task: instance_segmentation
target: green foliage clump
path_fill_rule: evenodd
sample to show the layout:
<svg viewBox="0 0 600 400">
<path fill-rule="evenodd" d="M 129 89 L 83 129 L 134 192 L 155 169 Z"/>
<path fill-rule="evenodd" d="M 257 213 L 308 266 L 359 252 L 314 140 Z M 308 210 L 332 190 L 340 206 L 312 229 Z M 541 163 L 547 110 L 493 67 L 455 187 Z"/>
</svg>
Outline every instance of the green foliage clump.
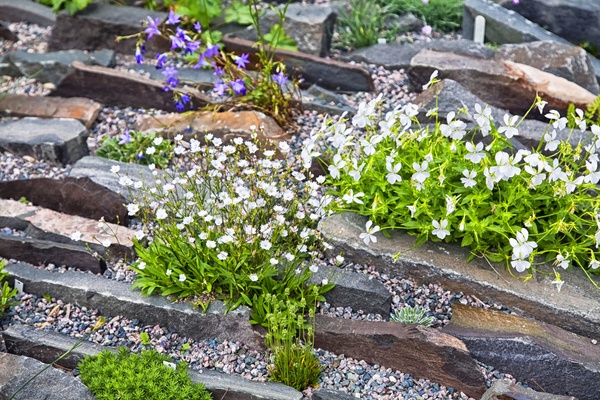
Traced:
<svg viewBox="0 0 600 400">
<path fill-rule="evenodd" d="M 405 325 L 416 324 L 420 324 L 429 327 L 435 321 L 434 317 L 425 315 L 425 310 L 417 306 L 412 307 L 410 306 L 406 306 L 401 309 L 396 311 L 390 318 L 391 321 L 401 323 Z"/>
<path fill-rule="evenodd" d="M 17 289 L 15 288 L 11 289 L 8 282 L 4 282 L 0 294 L 0 319 L 6 312 L 6 310 L 17 303 L 10 300 L 17 295 Z M 4 260 L 0 260 L 0 284 L 4 281 L 9 274 L 5 272 L 3 270 L 6 264 L 6 260 L 2 259 Z"/>
<path fill-rule="evenodd" d="M 174 147 L 171 140 L 166 140 L 161 137 L 157 137 L 155 133 L 151 132 L 147 133 L 132 131 L 127 131 L 117 137 L 106 137 L 102 142 L 100 148 L 95 152 L 98 156 L 118 161 L 146 165 L 153 164 L 159 168 L 164 169 L 168 164 L 171 158 Z"/>
<path fill-rule="evenodd" d="M 422 0 L 377 0 L 381 5 L 386 6 L 389 11 L 399 15 L 407 13 L 411 13 L 433 27 L 436 30 L 447 32 L 455 31 L 461 27 L 462 22 L 463 4 L 463 0 L 430 0 L 426 2 Z"/>
<path fill-rule="evenodd" d="M 509 139 L 519 135 L 518 117 L 506 115 L 503 121 L 493 121 L 490 110 L 478 105 L 470 113 L 478 124 L 470 131 L 454 111 L 432 128 L 421 127 L 417 119 L 418 109 L 413 103 L 393 110 L 382 116 L 377 110 L 380 99 L 361 104 L 348 129 L 347 120 L 330 121 L 314 140 L 322 140 L 327 147 L 330 193 L 338 199 L 331 204 L 334 211 L 351 211 L 370 217 L 360 238 L 367 244 L 377 239 L 375 235 L 379 230 L 400 229 L 417 236 L 416 246 L 428 240 L 459 243 L 471 250 L 467 260 L 482 256 L 493 262 L 503 262 L 510 272 L 526 273 L 522 278 L 531 280 L 534 271 L 544 273 L 538 266 L 551 261 L 559 269 L 579 267 L 587 274 L 600 274 L 599 252 L 600 240 L 600 199 L 596 194 L 600 174 L 596 147 L 587 143 L 570 144 L 557 139 L 558 131 L 566 129 L 567 120 L 554 111 L 548 112 L 549 126 L 536 149 L 513 151 Z M 367 131 L 363 139 L 356 139 L 356 130 Z M 600 136 L 600 127 L 592 127 L 593 136 Z M 539 97 L 534 105 L 542 110 L 544 104 Z M 481 136 L 488 136 L 485 145 Z M 427 115 L 437 115 L 432 109 Z"/>
<path fill-rule="evenodd" d="M 379 38 L 384 38 L 391 41 L 397 33 L 394 29 L 386 31 L 385 24 L 386 18 L 391 15 L 388 11 L 388 7 L 383 7 L 370 0 L 350 0 L 346 7 L 341 7 L 337 19 L 338 32 L 341 45 L 345 47 L 355 49 L 370 46 L 376 44 Z"/>
<path fill-rule="evenodd" d="M 213 398 L 202 384 L 195 384 L 191 381 L 184 362 L 179 362 L 174 370 L 162 362 L 171 362 L 170 358 L 153 350 L 145 350 L 138 354 L 132 354 L 125 348 L 121 347 L 117 354 L 108 350 L 103 351 L 95 356 L 86 356 L 78 365 L 81 375 L 81 380 L 99 400 L 208 400 Z"/>
<path fill-rule="evenodd" d="M 57 14 L 62 10 L 66 10 L 70 15 L 73 15 L 79 11 L 83 10 L 89 6 L 95 0 L 39 0 L 39 3 L 53 8 L 53 12 Z"/>
<path fill-rule="evenodd" d="M 600 96 L 597 96 L 595 100 L 590 104 L 588 106 L 585 111 L 576 108 L 574 104 L 569 104 L 567 113 L 568 127 L 573 128 L 577 128 L 583 121 L 585 124 L 585 126 L 600 125 Z"/>
</svg>

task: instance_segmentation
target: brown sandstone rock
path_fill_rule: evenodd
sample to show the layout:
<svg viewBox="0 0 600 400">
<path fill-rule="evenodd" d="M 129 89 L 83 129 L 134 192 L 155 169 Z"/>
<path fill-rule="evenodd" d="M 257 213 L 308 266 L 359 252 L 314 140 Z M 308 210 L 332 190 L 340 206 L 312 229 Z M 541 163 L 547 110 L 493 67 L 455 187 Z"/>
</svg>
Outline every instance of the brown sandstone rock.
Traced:
<svg viewBox="0 0 600 400">
<path fill-rule="evenodd" d="M 155 108 L 170 111 L 176 111 L 172 92 L 165 92 L 163 82 L 135 75 L 128 72 L 97 66 L 86 65 L 80 62 L 73 62 L 73 71 L 62 80 L 50 96 L 69 97 L 83 97 L 96 100 L 108 106 L 129 106 L 139 108 Z M 196 108 L 204 107 L 211 102 L 207 97 L 195 89 L 185 87 L 174 90 L 190 96 Z"/>
<path fill-rule="evenodd" d="M 460 390 L 472 397 L 479 398 L 485 391 L 484 378 L 462 342 L 437 330 L 419 325 L 406 326 L 395 322 L 380 322 L 353 320 L 316 316 L 315 346 L 330 351 L 402 371 L 418 378 L 425 378 Z"/>
<path fill-rule="evenodd" d="M 409 76 L 411 84 L 420 91 L 421 86 L 427 83 L 432 73 L 438 69 L 440 79 L 451 79 L 460 83 L 485 102 L 500 108 L 509 110 L 513 114 L 522 115 L 527 111 L 534 101 L 537 92 L 548 104 L 548 109 L 555 109 L 562 112 L 566 111 L 570 103 L 574 103 L 578 107 L 584 109 L 595 100 L 595 96 L 583 88 L 567 80 L 545 72 L 533 67 L 509 61 L 500 61 L 477 58 L 451 53 L 428 50 L 422 50 L 411 61 Z"/>
<path fill-rule="evenodd" d="M 600 347 L 592 343 L 590 339 L 575 334 L 549 324 L 493 310 L 487 310 L 454 303 L 451 323 L 442 330 L 461 339 L 476 359 L 512 375 L 519 381 L 533 387 L 540 387 L 547 392 L 562 395 L 575 396 L 581 400 L 596 400 L 600 389 Z"/>
<path fill-rule="evenodd" d="M 162 132 L 163 136 L 171 138 L 177 134 L 183 134 L 187 141 L 197 135 L 201 139 L 205 133 L 210 133 L 226 141 L 238 137 L 249 138 L 253 128 L 259 132 L 260 137 L 264 139 L 280 140 L 286 137 L 285 131 L 270 117 L 257 111 L 221 112 L 217 113 L 208 111 L 194 112 L 182 114 L 173 114 L 154 116 L 145 116 L 136 123 L 135 129 L 139 131 L 146 131 L 153 130 Z M 259 130 L 262 125 L 263 129 Z"/>
<path fill-rule="evenodd" d="M 5 94 L 0 97 L 0 113 L 4 113 L 11 116 L 22 117 L 57 118 L 67 118 L 76 119 L 83 123 L 87 129 L 94 122 L 102 107 L 99 103 L 89 99 L 76 97 L 70 98 L 51 97 L 41 96 L 30 96 L 14 94 Z"/>
</svg>

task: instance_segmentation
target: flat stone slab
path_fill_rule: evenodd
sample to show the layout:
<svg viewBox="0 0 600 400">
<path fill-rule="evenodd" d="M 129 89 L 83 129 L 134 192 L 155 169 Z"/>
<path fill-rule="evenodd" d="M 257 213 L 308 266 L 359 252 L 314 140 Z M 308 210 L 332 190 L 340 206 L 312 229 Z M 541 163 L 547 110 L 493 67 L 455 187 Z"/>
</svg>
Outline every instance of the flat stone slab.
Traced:
<svg viewBox="0 0 600 400">
<path fill-rule="evenodd" d="M 103 223 L 104 227 L 100 229 L 98 221 L 74 215 L 63 214 L 46 208 L 27 205 L 15 200 L 0 199 L 0 222 L 5 226 L 24 231 L 33 238 L 71 245 L 77 245 L 78 242 L 71 240 L 72 233 L 78 230 L 81 234 L 81 242 L 87 244 L 92 250 L 109 259 L 131 258 L 133 254 L 133 243 L 134 231 L 126 227 L 109 223 Z M 99 243 L 105 241 L 110 241 L 110 247 L 106 248 Z M 82 243 L 78 247 L 85 249 Z"/>
<path fill-rule="evenodd" d="M 148 10 L 140 7 L 118 6 L 106 3 L 93 2 L 84 9 L 72 16 L 65 12 L 58 13 L 48 46 L 50 51 L 75 49 L 86 50 L 111 49 L 121 53 L 134 55 L 136 39 L 124 40 L 117 42 L 115 37 L 130 35 L 143 31 L 144 27 L 142 23 L 147 17 L 158 18 L 160 22 L 166 19 L 167 13 Z M 170 44 L 167 40 L 156 37 L 146 43 L 146 48 L 150 57 L 153 53 L 167 51 Z"/>
<path fill-rule="evenodd" d="M 593 344 L 590 340 L 552 325 L 494 310 L 488 310 L 454 303 L 452 310 L 452 317 L 449 324 L 442 331 L 461 339 L 476 359 L 501 371 L 512 375 L 519 381 L 531 387 L 541 387 L 545 392 L 576 397 L 581 400 L 596 400 L 600 391 L 600 346 Z"/>
<path fill-rule="evenodd" d="M 375 90 L 374 84 L 369 72 L 362 67 L 298 52 L 282 50 L 276 50 L 274 60 L 283 62 L 286 65 L 287 71 L 294 71 L 304 79 L 304 85 L 309 86 L 312 84 L 317 84 L 326 89 L 333 90 L 354 92 L 359 91 L 371 92 Z M 238 54 L 246 53 L 250 54 L 251 65 L 256 64 L 257 60 L 256 54 L 257 50 L 253 42 L 237 38 L 223 37 L 222 41 L 227 49 Z"/>
<path fill-rule="evenodd" d="M 186 84 L 201 90 L 212 90 L 212 89 L 217 81 L 217 78 L 211 70 L 184 67 L 176 69 L 178 70 L 179 87 Z M 130 64 L 125 66 L 130 70 L 139 71 L 149 75 L 150 78 L 159 81 L 165 81 L 165 77 L 162 74 L 163 70 L 158 70 L 154 65 L 144 64 Z"/>
<path fill-rule="evenodd" d="M 24 292 L 39 296 L 49 294 L 64 301 L 97 310 L 103 315 L 120 316 L 138 320 L 145 325 L 159 325 L 173 328 L 180 334 L 198 340 L 216 338 L 233 341 L 240 341 L 254 348 L 265 348 L 263 339 L 252 327 L 249 322 L 250 308 L 240 307 L 225 314 L 226 307 L 219 301 L 213 301 L 206 312 L 202 313 L 187 303 L 171 303 L 167 298 L 159 296 L 141 296 L 140 292 L 131 290 L 128 284 L 91 274 L 69 271 L 60 274 L 38 269 L 24 263 L 8 264 L 4 270 L 9 273 L 9 281 L 17 279 L 24 283 Z"/>
<path fill-rule="evenodd" d="M 37 376 L 47 365 L 32 358 L 8 353 L 0 353 L 0 397 L 4 399 L 27 400 L 92 400 L 96 398 L 81 381 L 67 373 L 51 367 L 47 369 Z M 20 387 L 34 377 L 36 377 L 14 396 Z"/>
<path fill-rule="evenodd" d="M 98 221 L 103 217 L 106 222 L 127 225 L 129 218 L 125 205 L 126 201 L 124 197 L 94 182 L 88 177 L 77 178 L 71 177 L 66 177 L 62 179 L 40 178 L 0 182 L 0 198 L 16 200 L 23 198 L 35 205 L 66 214 L 75 215 Z"/>
<path fill-rule="evenodd" d="M 156 179 L 147 166 L 131 163 L 126 163 L 112 160 L 97 156 L 87 156 L 82 158 L 74 164 L 69 174 L 70 177 L 77 178 L 85 177 L 115 193 L 124 197 L 127 202 L 133 202 L 137 197 L 143 194 L 135 188 L 122 186 L 119 182 L 119 176 L 109 171 L 114 166 L 118 166 L 120 170 L 119 175 L 129 177 L 133 180 L 141 180 L 147 185 L 152 186 Z"/>
<path fill-rule="evenodd" d="M 553 395 L 553 394 L 539 392 L 514 384 L 508 380 L 496 380 L 480 400 L 493 400 L 504 399 L 508 400 L 512 399 L 525 400 L 578 400 L 574 397 L 570 396 Z"/>
<path fill-rule="evenodd" d="M 21 0 L 17 1 L 13 0 L 0 0 L 0 14 L 4 21 L 18 22 L 25 21 L 37 24 L 45 27 L 54 25 L 56 18 L 51 8 L 30 0 Z"/>
<path fill-rule="evenodd" d="M 552 267 L 547 267 L 548 276 L 540 275 L 526 283 L 516 280 L 503 266 L 497 265 L 494 272 L 486 262 L 477 258 L 469 263 L 465 262 L 470 251 L 457 245 L 428 242 L 414 249 L 415 238 L 401 231 L 390 231 L 390 238 L 377 234 L 378 241 L 367 246 L 359 237 L 363 231 L 368 218 L 351 213 L 344 213 L 331 216 L 320 223 L 320 229 L 326 241 L 334 247 L 332 254 L 343 253 L 345 257 L 359 263 L 373 265 L 386 274 L 412 278 L 421 283 L 437 283 L 449 290 L 477 296 L 481 300 L 499 303 L 523 314 L 590 338 L 600 340 L 600 304 L 598 291 L 581 271 L 576 269 L 562 276 L 565 281 L 559 294 L 551 283 Z"/>
<path fill-rule="evenodd" d="M 429 379 L 459 390 L 472 397 L 478 398 L 486 391 L 484 378 L 464 344 L 459 340 L 438 330 L 418 325 L 407 326 L 396 322 L 363 321 L 328 317 L 317 315 L 315 319 L 315 348 L 320 348 L 350 357 L 401 371 L 417 378 Z"/>
<path fill-rule="evenodd" d="M 196 383 L 203 383 L 214 399 L 261 400 L 298 400 L 302 399 L 302 394 L 291 387 L 275 382 L 258 382 L 249 380 L 239 376 L 210 370 L 195 371 L 188 369 L 192 381 Z M 13 324 L 5 330 L 11 353 L 29 356 L 48 363 L 53 361 L 68 350 L 76 343 L 78 339 L 52 332 L 42 332 L 27 325 Z M 97 344 L 86 341 L 57 363 L 67 368 L 75 368 L 80 360 L 87 356 L 92 356 L 108 348 Z"/>
<path fill-rule="evenodd" d="M 28 117 L 18 120 L 8 120 L 0 122 L 0 151 L 5 151 L 22 156 L 27 155 L 39 160 L 45 160 L 52 164 L 65 166 L 73 163 L 89 153 L 86 140 L 88 135 L 86 128 L 80 121 L 73 119 L 47 119 Z"/>
<path fill-rule="evenodd" d="M 0 97 L 0 113 L 10 116 L 18 117 L 61 118 L 74 119 L 79 121 L 88 129 L 95 120 L 103 106 L 99 103 L 90 99 L 75 97 L 67 98 L 40 96 L 30 96 L 15 94 L 5 94 Z"/>
<path fill-rule="evenodd" d="M 61 97 L 83 97 L 93 99 L 109 106 L 116 106 L 142 108 L 155 108 L 173 112 L 177 111 L 173 99 L 173 93 L 164 91 L 164 82 L 155 80 L 124 71 L 97 66 L 90 66 L 77 61 L 72 64 L 73 70 L 61 81 L 50 95 Z M 185 87 L 174 90 L 190 96 L 195 108 L 200 108 L 210 104 L 210 99 L 195 89 Z"/>
<path fill-rule="evenodd" d="M 72 69 L 71 65 L 74 61 L 78 61 L 88 65 L 97 65 L 111 68 L 116 65 L 114 50 L 103 49 L 89 53 L 79 50 L 69 50 L 45 53 L 30 53 L 26 51 L 18 51 L 7 54 L 4 58 L 3 62 L 12 64 L 19 73 L 17 76 L 23 76 L 32 77 L 41 82 L 50 82 L 57 85 Z"/>
</svg>

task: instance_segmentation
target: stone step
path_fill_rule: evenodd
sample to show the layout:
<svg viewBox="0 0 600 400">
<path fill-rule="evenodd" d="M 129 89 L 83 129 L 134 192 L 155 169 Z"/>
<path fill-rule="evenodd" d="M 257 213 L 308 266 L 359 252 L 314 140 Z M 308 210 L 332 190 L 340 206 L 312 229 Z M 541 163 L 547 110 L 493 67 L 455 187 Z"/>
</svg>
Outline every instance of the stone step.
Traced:
<svg viewBox="0 0 600 400">
<path fill-rule="evenodd" d="M 454 303 L 451 321 L 442 331 L 458 338 L 464 342 L 474 358 L 505 373 L 509 373 L 519 381 L 533 388 L 540 388 L 549 393 L 566 396 L 573 396 L 581 400 L 597 400 L 600 393 L 600 345 L 594 344 L 591 340 L 549 324 L 493 310 L 488 310 Z"/>
<path fill-rule="evenodd" d="M 342 213 L 327 218 L 320 223 L 320 229 L 326 241 L 333 246 L 332 255 L 342 254 L 356 263 L 374 265 L 380 272 L 414 279 L 420 283 L 438 283 L 448 290 L 475 296 L 481 300 L 501 304 L 512 309 L 521 311 L 525 315 L 592 339 L 600 340 L 600 303 L 598 299 L 598 290 L 579 269 L 575 268 L 567 274 L 563 276 L 565 281 L 559 296 L 551 282 L 553 275 L 551 266 L 540 268 L 549 274 L 539 274 L 537 279 L 524 283 L 515 279 L 501 264 L 492 269 L 484 260 L 475 259 L 467 264 L 466 260 L 470 250 L 455 244 L 427 242 L 421 246 L 414 248 L 415 238 L 401 231 L 393 231 L 390 238 L 377 234 L 378 242 L 367 245 L 358 237 L 363 231 L 368 218 L 351 213 Z"/>
<path fill-rule="evenodd" d="M 31 96 L 12 94 L 5 94 L 0 97 L 0 113 L 8 116 L 21 117 L 54 118 L 66 118 L 79 120 L 88 129 L 95 120 L 103 106 L 99 103 L 89 99 L 76 97 L 68 98 L 37 96 Z"/>
<path fill-rule="evenodd" d="M 187 369 L 193 382 L 204 384 L 214 399 L 256 400 L 298 400 L 302 399 L 302 394 L 291 387 L 275 382 L 259 382 L 248 380 L 239 376 L 207 370 L 199 372 Z M 13 354 L 24 355 L 31 357 L 46 363 L 51 363 L 74 346 L 79 341 L 77 339 L 56 333 L 42 331 L 25 325 L 15 324 L 8 327 L 3 333 L 7 346 L 8 351 Z M 108 348 L 94 343 L 84 341 L 66 357 L 58 361 L 58 365 L 71 369 L 76 368 L 78 363 L 86 356 L 92 356 Z"/>
<path fill-rule="evenodd" d="M 62 118 L 58 119 L 47 119 L 29 117 L 18 120 L 6 120 L 0 122 L 0 151 L 5 151 L 22 156 L 27 155 L 39 160 L 47 161 L 52 164 L 65 166 L 73 163 L 89 153 L 86 140 L 88 133 L 84 125 L 79 120 Z"/>
<path fill-rule="evenodd" d="M 3 21 L 19 22 L 24 21 L 37 24 L 45 27 L 54 25 L 56 21 L 56 17 L 52 11 L 52 8 L 31 0 L 21 0 L 17 1 L 11 0 L 0 0 L 0 13 Z"/>
</svg>

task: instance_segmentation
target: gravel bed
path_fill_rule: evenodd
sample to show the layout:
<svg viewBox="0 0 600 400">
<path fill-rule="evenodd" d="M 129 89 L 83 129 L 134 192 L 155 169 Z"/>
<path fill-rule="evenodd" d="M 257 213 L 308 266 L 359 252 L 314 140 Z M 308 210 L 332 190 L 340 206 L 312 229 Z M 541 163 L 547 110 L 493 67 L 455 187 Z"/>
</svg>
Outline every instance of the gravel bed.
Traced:
<svg viewBox="0 0 600 400">
<path fill-rule="evenodd" d="M 247 347 L 242 343 L 222 341 L 216 339 L 198 342 L 179 336 L 176 332 L 160 326 L 142 326 L 139 321 L 108 315 L 109 321 L 88 339 L 107 346 L 126 346 L 136 351 L 145 347 L 139 336 L 142 331 L 148 333 L 151 345 L 160 351 L 171 355 L 174 359 L 187 361 L 194 369 L 207 368 L 241 375 L 250 379 L 263 381 L 268 378 L 268 355 Z M 410 375 L 315 348 L 315 353 L 323 364 L 320 387 L 333 388 L 354 394 L 358 399 L 469 399 L 464 394 L 430 381 L 413 379 Z M 482 307 L 508 310 L 498 305 L 484 303 L 475 298 L 446 291 L 438 285 L 418 285 L 413 280 L 379 274 L 373 267 L 345 262 L 341 268 L 365 274 L 383 283 L 393 296 L 393 310 L 399 309 L 404 305 L 419 305 L 435 318 L 434 327 L 446 325 L 451 317 L 451 302 L 456 301 Z M 27 294 L 18 296 L 19 304 L 11 308 L 7 318 L 10 323 L 25 323 L 42 329 L 76 337 L 89 333 L 99 317 L 98 311 L 65 304 L 61 300 L 40 298 Z M 405 71 L 389 71 L 373 65 L 361 64 L 372 74 L 377 92 L 370 93 L 344 94 L 346 101 L 355 107 L 360 101 L 370 100 L 383 93 L 385 111 L 414 100 L 414 94 L 409 92 L 407 84 L 408 80 Z M 126 129 L 132 129 L 137 118 L 144 114 L 161 114 L 160 110 L 142 110 L 131 108 L 104 107 L 90 130 L 88 145 L 93 154 L 105 136 L 117 136 Z M 28 157 L 20 157 L 0 152 L 0 181 L 38 177 L 61 178 L 70 172 L 70 166 L 63 168 L 51 166 Z M 15 44 L 0 40 L 0 55 L 19 49 L 37 52 L 45 52 L 50 29 L 28 24 L 10 24 L 11 29 L 19 34 L 20 41 Z M 297 149 L 313 130 L 321 126 L 325 116 L 312 111 L 305 111 L 296 117 L 295 127 L 289 129 L 295 135 L 289 142 Z M 45 95 L 52 87 L 28 78 L 0 78 L 0 92 Z M 325 303 L 319 306 L 318 313 L 337 317 L 368 320 L 387 320 L 389 316 L 370 314 L 348 308 L 335 308 Z M 109 263 L 104 277 L 130 283 L 134 276 L 125 263 L 121 262 Z M 504 376 L 490 367 L 480 366 L 489 383 Z M 0 235 L 18 235 L 22 234 L 9 228 L 0 228 Z M 42 268 L 63 273 L 67 268 L 50 264 Z M 132 55 L 120 55 L 116 58 L 120 64 L 131 62 Z M 406 40 L 430 40 L 411 33 Z M 335 265 L 334 260 L 321 259 L 318 263 Z M 312 389 L 307 389 L 304 394 L 310 399 Z M 306 3 L 324 3 L 324 1 L 314 0 Z"/>
</svg>

